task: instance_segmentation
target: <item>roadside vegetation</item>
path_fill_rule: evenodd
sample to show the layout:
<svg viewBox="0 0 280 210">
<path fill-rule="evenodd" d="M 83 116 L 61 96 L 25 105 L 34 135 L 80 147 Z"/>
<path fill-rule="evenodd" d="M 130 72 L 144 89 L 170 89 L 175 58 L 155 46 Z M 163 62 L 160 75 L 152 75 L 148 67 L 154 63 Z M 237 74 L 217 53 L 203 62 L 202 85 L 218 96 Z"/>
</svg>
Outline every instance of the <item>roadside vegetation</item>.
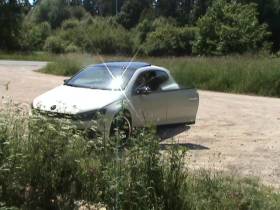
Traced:
<svg viewBox="0 0 280 210">
<path fill-rule="evenodd" d="M 194 86 L 200 89 L 234 93 L 248 94 L 266 96 L 280 97 L 280 58 L 274 57 L 246 55 L 241 56 L 235 55 L 237 56 L 214 57 L 166 57 L 162 58 L 154 57 L 140 57 L 135 59 L 137 60 L 144 61 L 170 69 L 172 74 L 179 83 L 180 84 L 187 87 Z M 40 70 L 45 73 L 67 76 L 71 76 L 85 66 L 96 63 L 102 62 L 101 58 L 97 56 L 93 56 L 86 54 L 70 54 L 66 55 L 61 55 L 55 62 L 48 64 L 44 69 Z M 129 60 L 132 58 L 121 56 L 101 56 L 105 61 L 116 60 Z"/>
<path fill-rule="evenodd" d="M 105 139 L 98 137 L 94 139 L 88 138 L 84 131 L 79 131 L 66 119 L 60 120 L 37 114 L 30 115 L 19 106 L 6 105 L 2 106 L 0 114 L 0 209 L 77 209 L 81 206 L 102 207 L 109 209 L 224 209 L 280 209 L 280 195 L 271 189 L 260 184 L 255 180 L 247 178 L 241 179 L 226 176 L 220 173 L 204 171 L 191 172 L 187 171 L 187 163 L 185 157 L 187 151 L 185 147 L 175 145 L 162 149 L 158 138 L 153 130 L 140 130 L 124 145 L 119 138 Z"/>
<path fill-rule="evenodd" d="M 199 89 L 233 93 L 256 95 L 263 96 L 280 97 L 280 59 L 278 56 L 256 55 L 247 54 L 241 55 L 217 57 L 206 57 L 202 56 L 198 57 L 150 57 L 136 56 L 135 60 L 148 62 L 152 64 L 162 66 L 170 70 L 175 79 L 184 87 L 194 86 Z M 129 61 L 132 57 L 122 56 L 97 55 L 73 53 L 56 55 L 57 54 L 41 53 L 22 54 L 14 53 L 0 53 L 0 59 L 51 61 L 46 67 L 40 71 L 44 73 L 65 76 L 72 76 L 85 66 L 106 61 Z"/>
<path fill-rule="evenodd" d="M 44 52 L 33 52 L 29 53 L 23 52 L 10 52 L 0 51 L 0 59 L 3 60 L 18 60 L 35 61 L 54 61 L 55 58 L 57 58 L 57 55 Z"/>
<path fill-rule="evenodd" d="M 167 68 L 171 69 L 172 73 L 178 82 L 184 86 L 188 86 L 193 85 L 199 89 L 233 93 L 247 94 L 263 96 L 267 96 L 280 97 L 280 58 L 273 58 L 258 56 L 243 55 L 243 56 L 218 57 L 206 58 L 208 57 L 185 58 L 154 59 L 154 63 L 161 65 Z"/>
</svg>

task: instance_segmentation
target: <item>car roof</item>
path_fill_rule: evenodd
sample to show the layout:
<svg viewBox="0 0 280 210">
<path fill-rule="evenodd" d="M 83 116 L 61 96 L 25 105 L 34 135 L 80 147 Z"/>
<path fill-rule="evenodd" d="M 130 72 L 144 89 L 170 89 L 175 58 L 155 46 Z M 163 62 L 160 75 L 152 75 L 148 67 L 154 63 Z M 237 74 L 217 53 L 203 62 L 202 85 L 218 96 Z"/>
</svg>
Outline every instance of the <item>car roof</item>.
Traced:
<svg viewBox="0 0 280 210">
<path fill-rule="evenodd" d="M 151 66 L 151 64 L 143 62 L 125 62 L 121 61 L 123 62 L 109 62 L 97 64 L 94 66 L 98 67 L 101 66 L 99 67 L 107 66 L 108 68 L 112 67 L 113 68 L 117 68 L 117 67 L 125 69 L 127 68 L 132 70 L 136 70 L 140 68 Z"/>
</svg>

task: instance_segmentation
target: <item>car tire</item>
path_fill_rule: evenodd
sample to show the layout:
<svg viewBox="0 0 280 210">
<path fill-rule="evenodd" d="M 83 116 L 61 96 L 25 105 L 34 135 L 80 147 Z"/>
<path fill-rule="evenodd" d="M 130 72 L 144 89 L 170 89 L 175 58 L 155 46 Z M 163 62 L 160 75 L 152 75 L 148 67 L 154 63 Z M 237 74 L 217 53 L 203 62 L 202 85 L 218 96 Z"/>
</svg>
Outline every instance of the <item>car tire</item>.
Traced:
<svg viewBox="0 0 280 210">
<path fill-rule="evenodd" d="M 119 135 L 121 135 L 121 139 L 123 140 L 127 140 L 131 135 L 132 131 L 131 120 L 128 114 L 124 113 L 126 114 L 120 114 L 115 117 L 111 125 L 110 132 L 110 137 L 115 137 Z"/>
</svg>

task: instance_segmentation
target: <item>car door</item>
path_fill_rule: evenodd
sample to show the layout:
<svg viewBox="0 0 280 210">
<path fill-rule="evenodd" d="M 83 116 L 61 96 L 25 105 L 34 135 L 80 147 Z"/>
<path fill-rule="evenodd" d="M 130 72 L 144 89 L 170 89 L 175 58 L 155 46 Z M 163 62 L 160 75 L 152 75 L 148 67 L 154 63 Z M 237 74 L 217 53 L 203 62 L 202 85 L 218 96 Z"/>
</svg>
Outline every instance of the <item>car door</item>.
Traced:
<svg viewBox="0 0 280 210">
<path fill-rule="evenodd" d="M 199 98 L 198 94 L 196 90 L 191 88 L 183 88 L 185 89 L 180 89 L 166 92 L 166 97 L 170 100 L 168 100 L 167 121 L 166 119 L 167 124 L 185 123 L 190 124 L 194 123 L 196 118 L 197 110 L 198 108 Z"/>
<path fill-rule="evenodd" d="M 149 124 L 156 125 L 164 124 L 166 120 L 167 106 L 167 98 L 165 98 L 163 93 L 160 89 L 161 84 L 168 80 L 168 75 L 164 71 L 158 70 L 148 70 L 143 72 L 138 76 L 132 89 L 132 103 L 136 112 L 142 116 L 144 120 L 145 124 Z M 148 89 L 146 93 L 142 92 L 137 91 L 144 87 Z"/>
</svg>

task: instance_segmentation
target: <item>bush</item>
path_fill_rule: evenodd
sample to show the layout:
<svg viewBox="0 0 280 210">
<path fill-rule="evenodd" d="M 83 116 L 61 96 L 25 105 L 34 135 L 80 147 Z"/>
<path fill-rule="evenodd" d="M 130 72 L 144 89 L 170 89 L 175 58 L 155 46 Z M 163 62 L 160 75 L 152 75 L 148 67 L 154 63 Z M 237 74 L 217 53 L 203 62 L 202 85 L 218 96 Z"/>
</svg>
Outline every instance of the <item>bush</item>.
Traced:
<svg viewBox="0 0 280 210">
<path fill-rule="evenodd" d="M 62 29 L 65 30 L 72 29 L 78 26 L 80 23 L 77 19 L 67 19 L 69 20 L 65 20 L 62 24 Z"/>
<path fill-rule="evenodd" d="M 280 199 L 279 195 L 249 179 L 241 181 L 233 178 L 209 173 L 187 173 L 184 159 L 186 150 L 173 144 L 161 151 L 158 139 L 153 131 L 148 129 L 140 130 L 124 145 L 118 136 L 107 139 L 100 138 L 92 139 L 88 138 L 85 131 L 79 131 L 69 119 L 57 118 L 35 113 L 31 116 L 19 107 L 14 107 L 8 104 L 9 109 L 0 109 L 0 208 L 7 209 L 77 209 L 80 205 L 89 206 L 103 206 L 109 209 L 203 209 L 234 209 L 238 208 L 251 209 L 280 209 Z"/>
<path fill-rule="evenodd" d="M 58 36 L 50 36 L 46 41 L 44 47 L 45 50 L 53 53 L 61 53 L 65 52 L 65 41 Z"/>
<path fill-rule="evenodd" d="M 91 18 L 91 15 L 87 12 L 83 6 L 74 6 L 67 8 L 70 10 L 71 16 L 74 20 L 75 19 L 81 20 L 88 17 L 89 15 Z"/>
<path fill-rule="evenodd" d="M 234 1 L 229 3 L 225 0 L 219 0 L 214 2 L 212 7 L 208 11 L 205 16 L 199 19 L 197 24 L 199 29 L 199 35 L 195 44 L 196 52 L 200 54 L 221 55 L 233 53 L 255 52 L 262 47 L 269 34 L 267 31 L 267 26 L 263 24 L 259 24 L 257 17 L 258 15 L 255 4 L 241 4 Z"/>
<path fill-rule="evenodd" d="M 176 25 L 176 21 L 173 19 L 169 18 L 159 17 L 160 18 L 156 18 L 153 22 L 149 19 L 143 19 L 137 26 L 134 30 L 134 32 L 136 35 L 134 39 L 134 41 L 136 45 L 140 45 L 144 43 L 149 33 L 153 32 L 158 28 L 162 28 L 168 26 L 174 26 Z"/>
<path fill-rule="evenodd" d="M 67 2 L 63 0 L 45 0 L 37 3 L 33 10 L 31 12 L 28 18 L 28 21 L 35 23 L 48 22 L 53 27 L 51 28 L 56 28 L 60 27 L 63 22 L 68 19 L 74 18 L 80 20 L 87 17 L 89 15 L 83 7 L 79 6 L 69 6 Z"/>
<path fill-rule="evenodd" d="M 129 33 L 121 27 L 113 28 L 109 25 L 104 26 L 98 25 L 93 25 L 87 29 L 87 32 L 89 36 L 89 40 L 90 40 L 89 44 L 86 48 L 88 52 L 96 52 L 107 54 L 117 53 L 122 54 L 127 54 L 132 51 L 131 50 L 131 45 L 132 45 L 130 40 Z M 90 34 L 95 34 L 91 37 Z"/>
<path fill-rule="evenodd" d="M 43 22 L 39 24 L 35 24 L 25 23 L 21 32 L 22 41 L 21 42 L 21 48 L 24 50 L 32 51 L 33 50 L 42 50 L 43 47 L 46 39 L 51 35 L 51 27 L 49 23 L 47 22 Z"/>
<path fill-rule="evenodd" d="M 105 18 L 93 18 L 91 23 L 87 23 L 83 22 L 84 23 L 76 26 L 76 27 L 68 28 L 68 30 L 59 30 L 56 35 L 68 45 L 72 44 L 79 47 L 83 51 L 93 53 L 100 53 L 107 54 L 120 53 L 124 54 L 128 53 L 132 51 L 132 45 L 130 41 L 130 37 L 128 31 L 119 25 L 114 22 L 114 20 Z"/>
<path fill-rule="evenodd" d="M 88 139 L 83 131 L 79 132 L 67 119 L 59 120 L 38 114 L 30 117 L 26 114 L 18 114 L 22 112 L 17 107 L 17 114 L 10 112 L 1 113 L 0 134 L 0 149 L 2 156 L 0 164 L 0 202 L 5 202 L 7 206 L 15 206 L 25 209 L 41 208 L 46 209 L 73 209 L 76 202 L 83 200 L 89 203 L 102 203 L 110 208 L 127 209 L 137 209 L 142 208 L 146 209 L 161 208 L 167 209 L 172 202 L 178 206 L 183 204 L 177 196 L 169 198 L 171 191 L 176 194 L 180 192 L 181 187 L 180 182 L 184 180 L 179 178 L 185 177 L 183 163 L 180 159 L 184 154 L 171 153 L 162 159 L 160 154 L 158 141 L 153 132 L 142 131 L 129 141 L 124 150 L 117 136 L 111 140 L 102 138 Z"/>
<path fill-rule="evenodd" d="M 158 56 L 165 55 L 190 55 L 192 52 L 192 42 L 194 42 L 196 29 L 194 28 L 189 28 L 185 27 L 183 28 L 171 26 L 166 26 L 164 27 L 160 27 L 155 30 L 155 31 L 150 33 L 147 38 L 146 41 L 143 46 L 144 50 L 147 55 L 154 55 Z"/>
<path fill-rule="evenodd" d="M 71 44 L 67 46 L 65 50 L 66 53 L 75 53 L 80 52 L 80 48 L 73 44 Z"/>
<path fill-rule="evenodd" d="M 69 59 L 69 58 L 60 57 L 54 62 L 48 63 L 46 67 L 45 68 L 41 70 L 41 72 L 58 75 L 71 76 L 78 72 L 82 68 L 82 64 L 74 58 Z"/>
</svg>

